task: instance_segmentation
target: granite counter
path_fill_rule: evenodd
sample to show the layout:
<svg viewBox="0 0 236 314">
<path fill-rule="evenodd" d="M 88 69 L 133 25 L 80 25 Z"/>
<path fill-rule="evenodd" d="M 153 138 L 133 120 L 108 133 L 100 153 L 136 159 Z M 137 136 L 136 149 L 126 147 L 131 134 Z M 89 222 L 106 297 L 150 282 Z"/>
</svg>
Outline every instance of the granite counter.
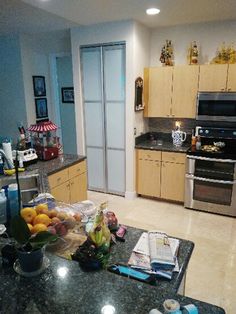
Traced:
<svg viewBox="0 0 236 314">
<path fill-rule="evenodd" d="M 50 265 L 45 272 L 36 277 L 28 278 L 22 277 L 15 273 L 12 268 L 3 268 L 0 265 L 0 313 L 9 314 L 19 314 L 28 313 L 39 314 L 54 313 L 61 314 L 63 313 L 96 314 L 107 313 L 101 310 L 106 305 L 114 306 L 116 314 L 147 314 L 152 308 L 156 308 L 163 312 L 162 302 L 168 298 L 173 298 L 179 301 L 181 305 L 193 303 L 197 306 L 200 314 L 224 314 L 224 310 L 216 306 L 212 305 L 186 297 L 177 294 L 178 287 L 181 281 L 182 276 L 185 272 L 194 246 L 191 241 L 181 240 L 179 259 L 181 270 L 180 274 L 173 278 L 170 282 L 165 280 L 158 280 L 156 287 L 151 285 L 117 275 L 104 270 L 92 272 L 85 272 L 81 270 L 78 263 L 73 261 L 69 261 L 47 253 L 50 260 Z M 118 262 L 127 262 L 132 249 L 137 241 L 143 230 L 128 227 L 125 243 L 119 243 L 113 247 L 111 257 L 111 263 Z"/>
<path fill-rule="evenodd" d="M 156 133 L 152 132 L 152 133 L 149 132 L 135 138 L 135 148 L 139 149 L 154 150 L 172 152 L 186 153 L 190 147 L 190 138 L 188 134 L 187 138 L 186 142 L 184 142 L 182 146 L 177 147 L 173 145 L 173 143 L 172 138 L 170 133 Z"/>
<path fill-rule="evenodd" d="M 37 163 L 27 166 L 25 172 L 19 172 L 19 178 L 28 178 L 33 176 L 38 177 L 38 184 L 39 192 L 50 192 L 48 181 L 48 175 L 50 175 L 71 166 L 86 159 L 86 157 L 81 155 L 63 154 L 52 160 L 44 161 L 38 160 Z M 0 185 L 6 185 L 16 181 L 15 175 L 11 176 L 0 176 Z"/>
</svg>

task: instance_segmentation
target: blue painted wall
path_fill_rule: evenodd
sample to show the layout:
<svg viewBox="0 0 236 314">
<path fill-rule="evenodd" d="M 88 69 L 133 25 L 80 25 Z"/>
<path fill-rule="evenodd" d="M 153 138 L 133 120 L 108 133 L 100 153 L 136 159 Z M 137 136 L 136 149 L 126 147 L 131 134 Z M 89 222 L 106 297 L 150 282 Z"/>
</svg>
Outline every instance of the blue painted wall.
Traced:
<svg viewBox="0 0 236 314">
<path fill-rule="evenodd" d="M 14 142 L 16 142 L 19 132 L 17 128 L 20 122 L 27 126 L 27 119 L 25 101 L 23 79 L 21 56 L 20 44 L 20 40 L 18 36 L 10 36 L 4 37 L 3 35 L 0 39 L 0 137 L 10 136 Z"/>
<path fill-rule="evenodd" d="M 61 127 L 63 144 L 63 149 L 64 153 L 73 154 L 77 154 L 76 139 L 75 113 L 75 107 L 74 103 L 62 103 L 62 99 L 61 90 L 62 87 L 73 87 L 72 63 L 72 57 L 66 56 L 64 57 L 57 57 L 56 63 L 57 65 L 58 90 L 60 102 L 59 106 L 60 108 Z"/>
</svg>

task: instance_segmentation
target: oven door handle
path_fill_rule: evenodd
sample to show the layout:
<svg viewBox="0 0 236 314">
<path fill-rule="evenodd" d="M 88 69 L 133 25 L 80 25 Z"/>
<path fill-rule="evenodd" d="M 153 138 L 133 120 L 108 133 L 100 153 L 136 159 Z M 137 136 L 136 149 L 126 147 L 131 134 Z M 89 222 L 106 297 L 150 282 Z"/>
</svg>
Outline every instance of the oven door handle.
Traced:
<svg viewBox="0 0 236 314">
<path fill-rule="evenodd" d="M 227 163 L 236 163 L 236 160 L 228 159 L 220 159 L 214 158 L 204 157 L 191 155 L 187 155 L 187 158 L 190 159 L 194 159 L 206 161 L 224 162 Z"/>
<path fill-rule="evenodd" d="M 195 175 L 186 174 L 186 179 L 197 180 L 207 182 L 218 183 L 223 184 L 227 184 L 231 185 L 236 184 L 236 181 L 232 181 L 218 180 L 205 178 L 199 177 L 193 176 Z"/>
</svg>

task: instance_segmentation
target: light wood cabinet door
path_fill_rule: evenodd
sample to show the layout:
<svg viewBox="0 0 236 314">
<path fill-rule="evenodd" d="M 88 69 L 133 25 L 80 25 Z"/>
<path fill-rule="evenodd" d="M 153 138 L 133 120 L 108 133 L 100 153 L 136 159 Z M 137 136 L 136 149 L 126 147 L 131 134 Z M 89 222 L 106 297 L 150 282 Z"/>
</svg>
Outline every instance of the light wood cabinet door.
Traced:
<svg viewBox="0 0 236 314">
<path fill-rule="evenodd" d="M 148 105 L 148 117 L 169 117 L 170 115 L 171 102 L 172 90 L 172 83 L 173 67 L 156 67 L 154 68 L 149 68 L 149 82 Z"/>
<path fill-rule="evenodd" d="M 86 164 L 86 160 L 85 160 L 83 161 L 82 161 L 73 165 L 68 168 L 69 178 L 70 179 L 83 173 L 86 172 L 87 168 Z"/>
<path fill-rule="evenodd" d="M 217 64 L 215 65 L 211 64 L 209 65 L 202 65 L 200 66 L 199 87 L 199 91 L 210 91 L 214 92 L 221 91 L 225 91 L 226 89 L 227 78 L 228 66 L 227 64 Z"/>
<path fill-rule="evenodd" d="M 232 92 L 232 91 L 235 92 L 236 90 L 236 64 L 229 64 L 228 69 L 228 76 L 227 87 L 227 91 Z"/>
<path fill-rule="evenodd" d="M 137 193 L 143 195 L 156 197 L 160 197 L 160 168 L 161 162 L 159 161 L 145 160 L 140 159 L 138 160 L 137 175 Z"/>
<path fill-rule="evenodd" d="M 70 203 L 70 185 L 69 181 L 67 181 L 62 184 L 55 187 L 51 188 L 51 193 L 57 201 L 58 201 L 64 202 L 68 204 Z"/>
<path fill-rule="evenodd" d="M 181 164 L 165 162 L 162 162 L 161 173 L 161 198 L 177 201 L 183 202 L 184 201 L 184 197 L 185 175 L 185 164 Z"/>
<path fill-rule="evenodd" d="M 87 200 L 87 173 L 83 173 L 83 174 L 77 176 L 70 180 L 70 202 L 71 204 L 85 200 Z"/>
<path fill-rule="evenodd" d="M 68 181 L 69 177 L 68 176 L 68 169 L 64 169 L 64 170 L 59 171 L 53 174 L 48 176 L 48 180 L 49 182 L 50 188 L 53 188 L 64 183 L 64 182 Z"/>
<path fill-rule="evenodd" d="M 173 83 L 172 106 L 172 117 L 185 118 L 196 118 L 196 97 L 198 89 L 199 71 L 199 66 L 195 65 L 191 66 L 187 65 L 179 66 L 174 66 L 173 73 Z"/>
</svg>

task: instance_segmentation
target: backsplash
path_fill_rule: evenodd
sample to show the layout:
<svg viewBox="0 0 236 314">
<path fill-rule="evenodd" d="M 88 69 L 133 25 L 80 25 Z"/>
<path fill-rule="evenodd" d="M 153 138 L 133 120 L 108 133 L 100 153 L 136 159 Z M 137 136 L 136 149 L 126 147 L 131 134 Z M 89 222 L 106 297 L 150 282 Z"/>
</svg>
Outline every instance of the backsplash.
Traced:
<svg viewBox="0 0 236 314">
<path fill-rule="evenodd" d="M 194 129 L 196 125 L 196 120 L 194 119 L 169 118 L 149 118 L 148 121 L 148 126 L 149 132 L 156 132 L 171 133 L 171 130 L 175 129 L 175 123 L 176 121 L 180 121 L 181 125 L 181 130 L 186 132 L 187 133 L 191 134 L 192 133 L 192 129 Z"/>
</svg>

